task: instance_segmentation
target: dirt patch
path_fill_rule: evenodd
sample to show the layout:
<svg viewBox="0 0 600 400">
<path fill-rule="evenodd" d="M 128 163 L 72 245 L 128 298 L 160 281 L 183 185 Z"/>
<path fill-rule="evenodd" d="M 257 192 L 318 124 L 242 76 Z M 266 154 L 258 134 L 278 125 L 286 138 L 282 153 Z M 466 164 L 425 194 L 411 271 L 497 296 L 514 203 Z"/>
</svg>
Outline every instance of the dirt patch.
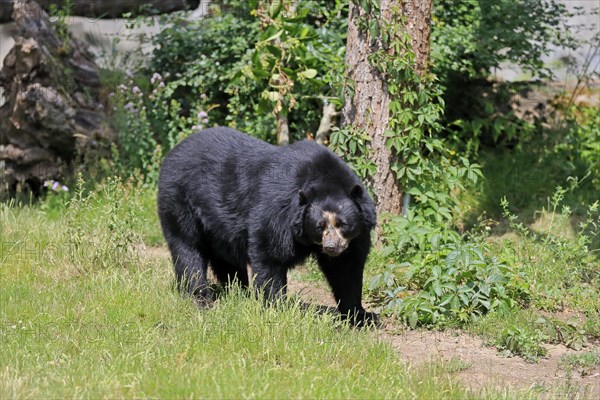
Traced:
<svg viewBox="0 0 600 400">
<path fill-rule="evenodd" d="M 382 328 L 374 333 L 378 338 L 392 345 L 400 357 L 410 365 L 416 367 L 427 362 L 441 362 L 448 366 L 449 372 L 454 374 L 468 387 L 476 392 L 491 387 L 501 390 L 508 388 L 517 389 L 535 389 L 540 391 L 543 397 L 553 398 L 559 386 L 569 386 L 569 394 L 592 398 L 600 398 L 600 365 L 584 375 L 576 371 L 569 374 L 559 366 L 560 358 L 565 355 L 578 353 L 561 345 L 547 345 L 548 355 L 535 364 L 529 363 L 519 357 L 505 357 L 494 348 L 484 344 L 483 340 L 460 331 L 452 332 L 441 332 L 406 330 L 396 322 L 389 320 L 384 320 Z M 335 302 L 328 288 L 322 282 L 309 282 L 301 280 L 301 272 L 291 274 L 288 284 L 288 293 L 300 296 L 303 301 L 320 306 L 335 307 Z M 600 351 L 600 346 L 592 345 L 583 350 L 588 351 L 594 350 Z"/>
<path fill-rule="evenodd" d="M 321 306 L 330 307 L 336 307 L 336 303 L 329 289 L 325 285 L 318 282 L 309 282 L 303 281 L 297 278 L 297 274 L 291 274 L 288 280 L 287 290 L 289 294 L 298 296 L 305 302 Z"/>
<path fill-rule="evenodd" d="M 560 358 L 565 355 L 578 353 L 561 345 L 547 345 L 548 355 L 535 364 L 529 363 L 519 357 L 505 357 L 492 347 L 486 346 L 481 339 L 459 332 L 404 331 L 399 333 L 391 333 L 385 328 L 377 336 L 390 343 L 398 352 L 400 356 L 412 365 L 418 365 L 424 362 L 443 361 L 449 365 L 459 363 L 463 368 L 455 373 L 467 387 L 477 391 L 485 388 L 494 387 L 500 390 L 509 387 L 516 389 L 538 388 L 540 390 L 548 390 L 549 395 L 559 385 L 569 383 L 576 386 L 579 392 L 594 398 L 600 398 L 600 367 L 595 368 L 592 372 L 584 376 L 577 372 L 568 375 L 559 365 Z"/>
</svg>

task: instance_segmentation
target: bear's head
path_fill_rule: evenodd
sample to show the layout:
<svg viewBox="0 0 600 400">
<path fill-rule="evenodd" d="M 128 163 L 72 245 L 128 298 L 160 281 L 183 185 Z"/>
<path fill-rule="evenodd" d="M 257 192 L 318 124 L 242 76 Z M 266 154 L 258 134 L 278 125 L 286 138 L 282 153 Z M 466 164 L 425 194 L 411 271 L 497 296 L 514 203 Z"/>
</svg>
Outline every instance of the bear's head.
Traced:
<svg viewBox="0 0 600 400">
<path fill-rule="evenodd" d="M 351 241 L 362 233 L 370 231 L 375 225 L 376 221 L 374 205 L 368 194 L 360 184 L 355 184 L 347 190 L 340 189 L 332 192 L 331 187 L 325 191 L 314 188 L 302 189 L 298 192 L 300 205 L 305 207 L 303 226 L 302 230 L 305 238 L 311 243 L 322 246 L 322 252 L 334 258 L 346 250 Z"/>
</svg>

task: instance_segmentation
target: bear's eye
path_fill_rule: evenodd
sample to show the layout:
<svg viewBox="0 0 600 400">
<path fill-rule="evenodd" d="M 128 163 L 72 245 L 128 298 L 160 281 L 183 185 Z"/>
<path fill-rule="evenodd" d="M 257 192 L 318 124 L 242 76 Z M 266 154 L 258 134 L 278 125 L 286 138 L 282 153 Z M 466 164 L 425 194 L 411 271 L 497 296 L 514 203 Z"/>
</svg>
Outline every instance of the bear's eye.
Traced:
<svg viewBox="0 0 600 400">
<path fill-rule="evenodd" d="M 323 232 L 325 229 L 325 221 L 321 221 L 321 223 L 320 221 L 318 226 L 317 224 L 317 229 L 316 227 L 317 232 Z"/>
<path fill-rule="evenodd" d="M 338 220 L 337 223 L 337 228 L 343 228 L 347 226 L 347 224 L 343 221 Z"/>
</svg>

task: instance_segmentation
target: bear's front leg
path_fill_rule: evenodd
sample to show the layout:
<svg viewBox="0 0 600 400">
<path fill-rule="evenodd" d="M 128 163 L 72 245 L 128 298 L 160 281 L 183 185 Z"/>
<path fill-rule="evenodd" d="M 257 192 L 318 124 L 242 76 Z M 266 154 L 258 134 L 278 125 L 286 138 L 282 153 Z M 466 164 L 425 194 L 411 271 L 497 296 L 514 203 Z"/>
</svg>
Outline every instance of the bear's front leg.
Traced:
<svg viewBox="0 0 600 400">
<path fill-rule="evenodd" d="M 338 309 L 344 320 L 348 320 L 353 326 L 363 326 L 378 323 L 378 316 L 374 313 L 365 311 L 361 302 L 363 281 L 363 272 L 370 245 L 370 237 L 368 231 L 360 236 L 352 240 L 347 250 L 338 256 L 333 257 L 323 253 L 317 253 L 317 260 L 332 290 L 335 299 L 338 304 Z"/>
<path fill-rule="evenodd" d="M 265 262 L 252 262 L 253 283 L 258 298 L 262 292 L 264 296 L 265 301 L 272 302 L 285 298 L 287 290 L 287 270 L 283 267 L 271 265 Z"/>
</svg>

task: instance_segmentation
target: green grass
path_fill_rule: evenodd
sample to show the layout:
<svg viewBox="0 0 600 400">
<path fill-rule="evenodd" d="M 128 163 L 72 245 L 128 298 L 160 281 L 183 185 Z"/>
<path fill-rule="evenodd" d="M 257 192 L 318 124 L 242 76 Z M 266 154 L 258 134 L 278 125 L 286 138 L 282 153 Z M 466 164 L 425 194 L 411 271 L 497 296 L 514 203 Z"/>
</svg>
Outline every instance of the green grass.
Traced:
<svg viewBox="0 0 600 400">
<path fill-rule="evenodd" d="M 11 207 L 0 203 L 0 232 L 2 239 L 0 250 L 0 347 L 0 398 L 126 397 L 187 398 L 192 397 L 237 398 L 493 398 L 514 396 L 507 392 L 468 393 L 444 367 L 433 364 L 417 368 L 408 367 L 388 344 L 383 343 L 368 332 L 352 329 L 313 309 L 302 308 L 293 298 L 283 307 L 265 307 L 251 296 L 234 291 L 220 298 L 212 308 L 199 310 L 192 301 L 173 290 L 171 266 L 168 257 L 149 252 L 142 242 L 156 244 L 153 192 L 139 192 L 132 184 L 109 181 L 99 185 L 98 191 L 87 195 L 75 195 L 59 206 Z"/>
<path fill-rule="evenodd" d="M 593 368 L 600 366 L 600 353 L 597 351 L 588 351 L 583 353 L 575 354 L 570 354 L 562 356 L 560 360 L 559 365 L 565 370 L 569 372 L 576 370 L 580 371 L 584 375 L 589 374 Z"/>
</svg>

